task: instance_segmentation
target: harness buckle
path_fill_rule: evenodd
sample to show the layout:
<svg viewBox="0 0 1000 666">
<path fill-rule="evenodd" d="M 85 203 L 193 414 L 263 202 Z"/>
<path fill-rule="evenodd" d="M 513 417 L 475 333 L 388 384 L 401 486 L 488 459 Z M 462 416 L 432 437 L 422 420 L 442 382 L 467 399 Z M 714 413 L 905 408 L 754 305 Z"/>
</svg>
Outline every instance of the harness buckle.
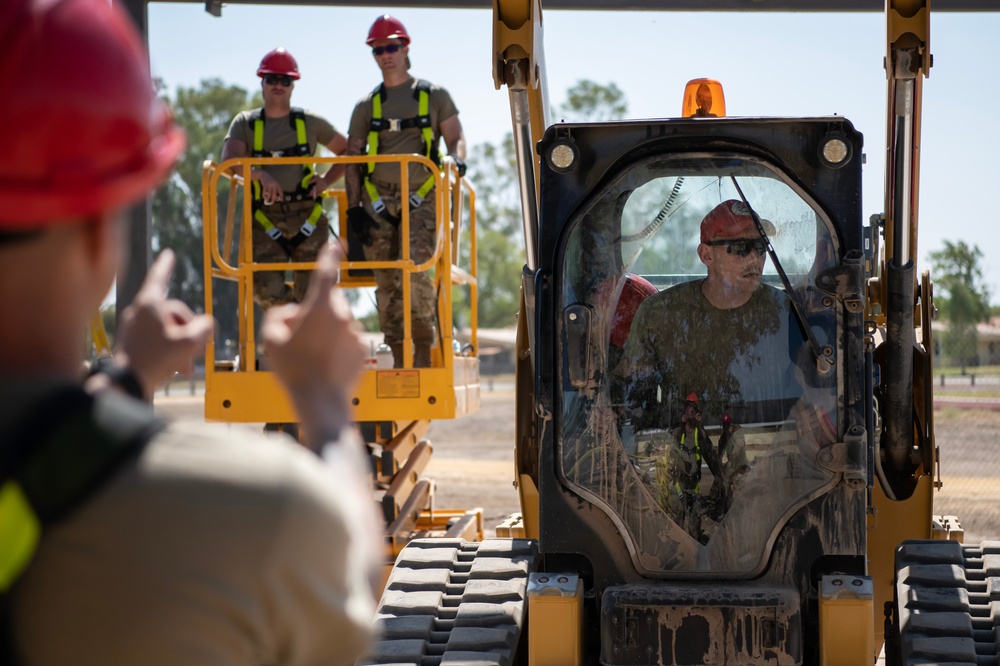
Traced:
<svg viewBox="0 0 1000 666">
<path fill-rule="evenodd" d="M 371 202 L 372 209 L 374 213 L 381 215 L 386 209 L 384 202 L 380 199 L 376 200 Z"/>
<path fill-rule="evenodd" d="M 389 118 L 385 119 L 388 123 L 388 131 L 394 132 L 398 132 L 402 130 L 402 119 L 396 118 Z"/>
<path fill-rule="evenodd" d="M 425 198 L 414 192 L 409 197 L 409 201 L 411 208 L 416 208 L 420 206 L 423 202 Z"/>
<path fill-rule="evenodd" d="M 282 236 L 281 231 L 276 227 L 272 226 L 272 227 L 266 230 L 267 235 L 272 239 L 277 240 L 278 237 Z"/>
</svg>

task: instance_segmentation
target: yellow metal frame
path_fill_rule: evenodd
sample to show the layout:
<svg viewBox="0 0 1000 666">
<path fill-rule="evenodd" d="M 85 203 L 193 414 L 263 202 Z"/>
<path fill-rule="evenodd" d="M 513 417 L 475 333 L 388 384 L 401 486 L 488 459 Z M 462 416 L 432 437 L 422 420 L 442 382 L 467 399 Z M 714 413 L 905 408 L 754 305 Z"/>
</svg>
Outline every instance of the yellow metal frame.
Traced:
<svg viewBox="0 0 1000 666">
<path fill-rule="evenodd" d="M 400 164 L 402 191 L 409 191 L 409 165 L 419 163 L 435 172 L 435 194 L 438 214 L 435 251 L 429 260 L 417 265 L 411 258 L 409 242 L 402 243 L 399 261 L 342 261 L 342 289 L 373 286 L 373 280 L 346 275 L 352 269 L 396 269 L 402 271 L 404 351 L 404 368 L 389 370 L 366 369 L 351 396 L 355 421 L 451 419 L 476 411 L 480 403 L 478 344 L 478 302 L 475 192 L 449 159 L 442 169 L 420 154 L 339 157 L 239 158 L 219 163 L 205 161 L 202 180 L 204 240 L 205 312 L 213 316 L 213 287 L 215 280 L 229 280 L 238 283 L 239 333 L 239 363 L 217 362 L 214 339 L 209 341 L 206 351 L 205 418 L 229 422 L 298 422 L 294 409 L 273 372 L 256 368 L 257 344 L 254 334 L 253 274 L 259 271 L 314 270 L 316 262 L 255 263 L 252 254 L 252 197 L 242 196 L 241 227 L 236 233 L 236 212 L 241 191 L 250 180 L 250 166 L 301 164 L 365 164 L 371 161 Z M 438 293 L 439 347 L 432 352 L 433 368 L 412 368 L 413 347 L 410 311 L 410 284 L 414 273 L 429 273 Z M 470 299 L 471 348 L 460 355 L 453 354 L 452 287 L 467 287 Z M 338 218 L 332 225 L 346 239 L 346 194 L 340 189 L 324 194 L 338 202 Z M 404 197 L 401 215 L 400 239 L 409 239 L 410 205 Z M 222 217 L 217 207 L 220 180 L 231 182 Z M 468 242 L 469 254 L 466 265 L 461 265 L 461 243 Z"/>
</svg>

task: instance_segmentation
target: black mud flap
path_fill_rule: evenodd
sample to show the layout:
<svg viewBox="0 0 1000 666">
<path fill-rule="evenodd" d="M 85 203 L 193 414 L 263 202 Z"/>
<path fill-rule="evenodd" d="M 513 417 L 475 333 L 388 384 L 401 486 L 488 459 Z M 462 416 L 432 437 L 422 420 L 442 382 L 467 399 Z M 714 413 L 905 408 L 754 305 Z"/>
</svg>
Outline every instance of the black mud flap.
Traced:
<svg viewBox="0 0 1000 666">
<path fill-rule="evenodd" d="M 803 641 L 799 594 L 795 589 L 742 585 L 656 583 L 647 585 L 621 585 L 607 588 L 603 595 L 601 619 L 601 663 L 610 666 L 724 664 L 803 664 Z"/>
</svg>

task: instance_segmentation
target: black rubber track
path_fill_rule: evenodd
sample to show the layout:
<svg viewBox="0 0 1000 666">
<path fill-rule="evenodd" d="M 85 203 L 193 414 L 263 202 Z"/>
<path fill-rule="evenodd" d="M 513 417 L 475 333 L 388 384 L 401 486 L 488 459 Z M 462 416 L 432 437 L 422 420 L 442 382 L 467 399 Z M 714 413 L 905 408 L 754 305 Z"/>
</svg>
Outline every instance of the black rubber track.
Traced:
<svg viewBox="0 0 1000 666">
<path fill-rule="evenodd" d="M 908 541 L 901 545 L 896 553 L 896 609 L 899 632 L 899 658 L 905 666 L 932 664 L 941 666 L 1000 665 L 1000 541 L 987 541 L 978 546 L 964 545 L 954 541 Z"/>
<path fill-rule="evenodd" d="M 419 539 L 408 544 L 398 557 L 378 607 L 375 624 L 380 634 L 372 652 L 358 664 L 404 664 L 424 666 L 452 665 L 511 666 L 516 655 L 527 608 L 526 590 L 529 573 L 534 571 L 538 554 L 536 541 L 513 539 L 492 539 L 481 542 L 468 542 L 462 539 Z"/>
</svg>

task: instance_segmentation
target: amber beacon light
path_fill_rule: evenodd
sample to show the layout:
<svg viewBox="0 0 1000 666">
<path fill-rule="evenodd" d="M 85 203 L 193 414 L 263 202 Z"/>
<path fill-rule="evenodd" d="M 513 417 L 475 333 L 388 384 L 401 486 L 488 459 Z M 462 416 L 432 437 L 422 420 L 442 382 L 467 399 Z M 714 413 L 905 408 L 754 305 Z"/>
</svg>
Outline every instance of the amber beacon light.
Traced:
<svg viewBox="0 0 1000 666">
<path fill-rule="evenodd" d="M 686 85 L 682 105 L 682 117 L 686 118 L 693 117 L 703 118 L 718 117 L 724 117 L 726 113 L 724 93 L 722 84 L 714 79 L 701 78 L 689 81 Z"/>
</svg>

